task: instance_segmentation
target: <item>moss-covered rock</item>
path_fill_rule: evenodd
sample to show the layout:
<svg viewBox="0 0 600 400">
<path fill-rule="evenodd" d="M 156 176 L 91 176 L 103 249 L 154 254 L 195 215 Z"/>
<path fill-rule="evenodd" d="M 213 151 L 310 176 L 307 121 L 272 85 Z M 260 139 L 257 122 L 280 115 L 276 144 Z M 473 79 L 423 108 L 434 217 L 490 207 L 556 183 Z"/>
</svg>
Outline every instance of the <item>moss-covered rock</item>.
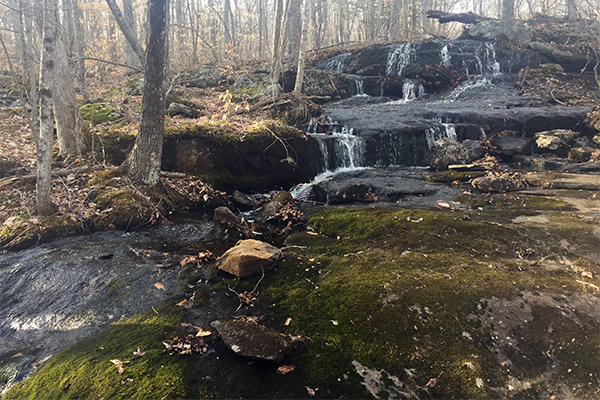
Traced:
<svg viewBox="0 0 600 400">
<path fill-rule="evenodd" d="M 94 103 L 90 104 L 85 104 L 79 108 L 83 119 L 92 122 L 94 125 L 105 122 L 118 120 L 122 118 L 120 111 L 113 105 L 109 103 Z"/>
<path fill-rule="evenodd" d="M 109 330 L 102 334 L 83 341 L 54 356 L 29 379 L 12 387 L 3 397 L 5 400 L 49 398 L 61 399 L 76 398 L 116 398 L 135 399 L 188 398 L 192 395 L 185 383 L 186 361 L 169 355 L 161 341 L 172 339 L 176 335 L 181 316 L 179 312 L 162 306 L 157 311 L 135 316 L 125 321 L 113 324 Z M 121 363 L 122 373 L 116 368 L 117 363 Z"/>
</svg>

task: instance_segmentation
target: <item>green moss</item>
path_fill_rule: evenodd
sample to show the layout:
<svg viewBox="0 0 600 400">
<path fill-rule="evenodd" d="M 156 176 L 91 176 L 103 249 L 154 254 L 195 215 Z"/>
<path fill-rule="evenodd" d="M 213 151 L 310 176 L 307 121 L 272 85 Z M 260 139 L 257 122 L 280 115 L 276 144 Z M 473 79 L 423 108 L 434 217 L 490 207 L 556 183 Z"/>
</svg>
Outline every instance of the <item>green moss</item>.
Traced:
<svg viewBox="0 0 600 400">
<path fill-rule="evenodd" d="M 4 395 L 3 399 L 28 399 L 51 398 L 58 399 L 87 398 L 115 398 L 138 399 L 189 398 L 185 380 L 186 360 L 175 356 L 169 356 L 161 341 L 171 339 L 176 335 L 181 316 L 177 310 L 162 307 L 157 310 L 158 315 L 153 311 L 135 316 L 125 321 L 113 324 L 105 333 L 86 339 L 54 356 L 37 372 L 27 380 L 14 386 Z M 123 360 L 123 374 L 119 374 L 111 360 Z M 141 349 L 145 353 L 141 358 L 132 359 L 133 353 Z"/>
<path fill-rule="evenodd" d="M 515 251 L 529 246 L 538 248 L 540 257 L 552 254 L 557 248 L 535 246 L 541 241 L 565 234 L 564 230 L 549 233 L 532 230 L 517 230 L 495 224 L 462 219 L 461 214 L 418 210 L 352 209 L 329 210 L 312 216 L 309 223 L 318 235 L 298 234 L 288 240 L 289 244 L 306 248 L 287 255 L 276 276 L 265 278 L 264 289 L 270 303 L 280 308 L 278 324 L 291 317 L 289 332 L 308 336 L 307 349 L 296 368 L 307 380 L 309 386 L 327 390 L 340 390 L 339 381 L 351 371 L 353 359 L 370 368 L 383 369 L 406 384 L 417 382 L 421 387 L 432 377 L 438 378 L 438 385 L 430 389 L 430 395 L 437 398 L 489 398 L 497 395 L 489 387 L 502 387 L 508 378 L 508 373 L 489 346 L 490 331 L 471 316 L 478 315 L 483 300 L 492 297 L 514 300 L 524 291 L 542 289 L 556 293 L 575 292 L 585 290 L 576 282 L 577 274 L 564 270 L 547 273 L 515 261 Z M 349 379 L 341 385 L 354 393 L 349 397 L 368 397 Z M 586 329 L 576 332 L 562 332 L 561 337 L 581 336 Z M 582 235 L 591 230 L 591 226 L 580 226 L 575 234 Z M 477 377 L 486 384 L 482 389 L 476 385 Z M 406 370 L 414 371 L 415 377 L 408 377 Z M 581 354 L 589 364 L 598 358 L 590 359 Z"/>
<path fill-rule="evenodd" d="M 37 243 L 47 242 L 57 238 L 73 235 L 82 232 L 82 227 L 78 222 L 61 216 L 53 216 L 49 217 L 39 217 L 41 222 L 33 224 L 23 224 L 18 222 L 4 227 L 0 232 L 0 246 L 5 249 L 17 250 L 31 246 Z M 24 213 L 19 217 L 20 222 L 24 222 L 32 216 L 28 213 Z"/>
<path fill-rule="evenodd" d="M 121 116 L 117 109 L 112 104 L 108 103 L 94 103 L 92 104 L 86 104 L 80 107 L 81 114 L 84 120 L 91 121 L 94 125 L 105 122 L 111 121 L 115 121 L 121 118 Z"/>
</svg>

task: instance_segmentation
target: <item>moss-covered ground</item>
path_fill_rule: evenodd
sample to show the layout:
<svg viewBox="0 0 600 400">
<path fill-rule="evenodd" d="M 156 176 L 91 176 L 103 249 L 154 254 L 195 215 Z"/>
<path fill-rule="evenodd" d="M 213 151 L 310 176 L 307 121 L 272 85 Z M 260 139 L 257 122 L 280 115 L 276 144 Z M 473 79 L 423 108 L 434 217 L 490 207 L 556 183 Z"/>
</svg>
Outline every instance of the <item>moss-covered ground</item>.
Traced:
<svg viewBox="0 0 600 400">
<path fill-rule="evenodd" d="M 296 367 L 289 376 L 275 373 L 277 366 L 244 360 L 217 342 L 210 345 L 215 354 L 169 358 L 161 350 L 164 334 L 174 334 L 179 319 L 150 314 L 113 326 L 108 332 L 57 355 L 33 377 L 10 390 L 5 398 L 36 398 L 47 385 L 53 398 L 111 397 L 192 398 L 309 398 L 306 387 L 316 390 L 316 398 L 551 398 L 599 398 L 600 300 L 598 294 L 600 267 L 590 256 L 600 253 L 595 219 L 585 219 L 560 200 L 528 196 L 494 201 L 498 208 L 476 208 L 468 212 L 369 208 L 341 208 L 318 211 L 308 218 L 308 229 L 289 238 L 284 249 L 285 259 L 261 281 L 259 276 L 239 281 L 206 269 L 202 286 L 194 287 L 202 300 L 183 315 L 183 320 L 209 322 L 215 308 L 238 305 L 229 288 L 247 292 L 259 285 L 257 308 L 242 308 L 240 314 L 255 313 L 276 330 L 305 337 L 304 349 L 283 362 Z M 511 222 L 500 213 L 530 215 L 532 208 L 541 208 L 547 221 L 543 225 Z M 139 346 L 148 354 L 125 365 L 125 372 L 120 377 L 108 359 L 129 357 Z M 199 274 L 186 281 L 194 283 Z"/>
</svg>

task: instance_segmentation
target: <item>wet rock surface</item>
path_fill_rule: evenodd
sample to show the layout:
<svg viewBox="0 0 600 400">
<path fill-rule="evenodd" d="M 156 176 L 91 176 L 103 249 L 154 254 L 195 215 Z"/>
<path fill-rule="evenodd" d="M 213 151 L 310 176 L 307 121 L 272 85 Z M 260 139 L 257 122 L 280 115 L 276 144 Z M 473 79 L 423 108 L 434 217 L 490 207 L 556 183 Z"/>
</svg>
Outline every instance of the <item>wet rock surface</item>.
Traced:
<svg viewBox="0 0 600 400">
<path fill-rule="evenodd" d="M 14 253 L 0 255 L 0 367 L 8 378 L 2 385 L 21 380 L 33 370 L 33 364 L 38 363 L 67 346 L 105 329 L 114 322 L 148 310 L 180 292 L 183 288 L 178 278 L 179 257 L 171 254 L 170 250 L 183 244 L 212 239 L 211 223 L 194 223 L 166 226 L 150 232 L 128 233 L 120 232 L 102 232 L 86 236 L 67 238 L 45 245 Z"/>
</svg>

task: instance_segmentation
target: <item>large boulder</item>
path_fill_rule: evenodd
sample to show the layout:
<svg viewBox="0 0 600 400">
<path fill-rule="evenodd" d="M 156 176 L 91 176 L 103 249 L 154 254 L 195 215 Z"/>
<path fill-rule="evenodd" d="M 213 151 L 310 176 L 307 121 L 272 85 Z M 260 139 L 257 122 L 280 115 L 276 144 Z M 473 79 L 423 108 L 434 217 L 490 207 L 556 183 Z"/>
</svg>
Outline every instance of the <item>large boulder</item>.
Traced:
<svg viewBox="0 0 600 400">
<path fill-rule="evenodd" d="M 529 43 L 529 47 L 540 54 L 544 58 L 548 61 L 561 65 L 566 72 L 579 72 L 583 69 L 585 69 L 589 62 L 586 54 L 580 49 L 574 46 L 559 45 L 555 43 L 539 42 L 536 41 Z"/>
<path fill-rule="evenodd" d="M 169 105 L 166 113 L 170 116 L 181 116 L 185 118 L 197 118 L 200 114 L 198 110 L 188 105 L 181 103 L 174 102 Z"/>
<path fill-rule="evenodd" d="M 204 68 L 183 74 L 180 78 L 179 81 L 183 83 L 188 87 L 205 88 L 215 87 L 219 85 L 223 79 L 219 70 L 215 68 Z"/>
<path fill-rule="evenodd" d="M 239 320 L 218 320 L 212 322 L 211 326 L 215 328 L 227 346 L 237 354 L 246 357 L 258 360 L 278 363 L 282 361 L 285 355 L 291 353 L 301 342 L 301 338 L 296 336 L 286 335 L 256 323 Z"/>
<path fill-rule="evenodd" d="M 428 151 L 427 156 L 431 167 L 437 170 L 444 170 L 448 169 L 448 165 L 457 164 L 464 164 L 471 161 L 471 155 L 468 149 L 454 139 L 447 138 L 436 141 L 430 150 Z"/>
<path fill-rule="evenodd" d="M 267 243 L 252 239 L 238 241 L 235 246 L 226 251 L 219 259 L 217 265 L 219 269 L 241 278 L 265 272 L 273 268 L 282 256 L 281 250 Z"/>
<path fill-rule="evenodd" d="M 496 136 L 490 139 L 490 143 L 494 148 L 492 154 L 500 156 L 501 158 L 508 159 L 515 155 L 531 154 L 531 139 L 526 137 L 508 135 L 506 136 Z"/>
<path fill-rule="evenodd" d="M 555 130 L 539 132 L 534 135 L 535 142 L 540 152 L 549 152 L 561 157 L 566 157 L 571 146 L 571 144 L 578 135 L 577 133 L 566 129 L 555 129 Z"/>
</svg>

